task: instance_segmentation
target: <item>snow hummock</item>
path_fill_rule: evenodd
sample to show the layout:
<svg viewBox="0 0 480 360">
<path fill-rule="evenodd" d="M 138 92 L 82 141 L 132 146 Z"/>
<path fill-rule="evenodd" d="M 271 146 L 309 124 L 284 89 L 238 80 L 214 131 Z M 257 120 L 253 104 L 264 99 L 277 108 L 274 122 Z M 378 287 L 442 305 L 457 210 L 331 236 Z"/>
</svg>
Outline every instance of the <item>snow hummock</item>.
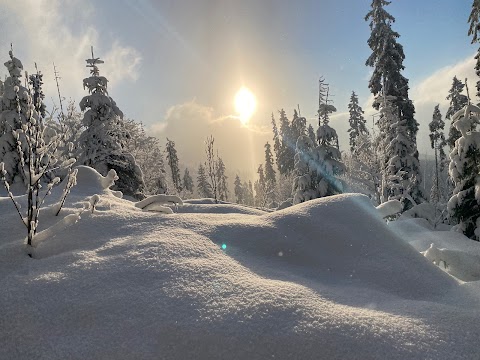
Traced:
<svg viewBox="0 0 480 360">
<path fill-rule="evenodd" d="M 84 209 L 80 220 L 39 243 L 34 260 L 26 256 L 23 247 L 23 228 L 7 198 L 0 198 L 0 306 L 2 313 L 0 324 L 0 358 L 17 359 L 31 358 L 188 359 L 385 359 L 469 359 L 477 357 L 480 350 L 477 340 L 480 317 L 480 286 L 459 281 L 443 271 L 407 242 L 404 233 L 405 228 L 412 234 L 435 234 L 425 226 L 406 228 L 413 221 L 426 221 L 421 219 L 399 221 L 397 228 L 387 225 L 365 195 L 346 194 L 313 200 L 271 213 L 232 204 L 211 204 L 185 201 L 173 214 L 145 212 L 130 201 L 119 198 L 102 186 L 107 182 L 93 172 L 83 169 L 77 175 L 78 185 L 73 188 L 61 217 Z M 47 228 L 54 218 L 47 208 L 42 215 Z M 95 194 L 98 198 L 93 212 L 86 204 Z"/>
<path fill-rule="evenodd" d="M 401 212 L 403 208 L 403 205 L 399 200 L 393 199 L 385 202 L 377 206 L 376 208 L 379 214 L 382 218 L 384 218 L 395 215 Z"/>
</svg>

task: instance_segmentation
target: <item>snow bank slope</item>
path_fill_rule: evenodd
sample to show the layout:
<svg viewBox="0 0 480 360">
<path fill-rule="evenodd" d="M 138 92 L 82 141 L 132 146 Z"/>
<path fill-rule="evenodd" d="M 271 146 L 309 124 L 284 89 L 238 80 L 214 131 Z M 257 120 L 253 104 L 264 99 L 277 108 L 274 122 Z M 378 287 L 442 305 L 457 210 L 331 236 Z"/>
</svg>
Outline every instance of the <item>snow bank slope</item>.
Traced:
<svg viewBox="0 0 480 360">
<path fill-rule="evenodd" d="M 234 213 L 180 213 L 168 215 L 144 212 L 104 191 L 93 214 L 84 214 L 81 220 L 37 249 L 41 259 L 28 259 L 22 250 L 22 234 L 0 237 L 0 358 L 19 359 L 84 359 L 88 358 L 143 359 L 385 359 L 426 358 L 445 359 L 474 358 L 478 353 L 476 333 L 480 319 L 478 299 L 466 293 L 462 287 L 390 232 L 363 197 L 350 195 L 314 201 L 266 215 Z M 84 187 L 80 195 L 73 192 L 68 205 L 72 209 L 87 197 Z M 11 207 L 0 199 L 0 217 L 10 219 Z M 0 225 L 0 233 L 7 236 L 7 231 Z"/>
</svg>

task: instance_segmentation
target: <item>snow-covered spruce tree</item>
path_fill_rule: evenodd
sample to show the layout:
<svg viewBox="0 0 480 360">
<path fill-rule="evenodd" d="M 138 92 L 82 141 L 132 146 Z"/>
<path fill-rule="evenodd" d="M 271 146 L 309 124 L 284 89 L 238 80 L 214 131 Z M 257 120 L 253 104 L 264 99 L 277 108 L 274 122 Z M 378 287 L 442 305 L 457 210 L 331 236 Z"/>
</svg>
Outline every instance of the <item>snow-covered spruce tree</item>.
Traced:
<svg viewBox="0 0 480 360">
<path fill-rule="evenodd" d="M 201 197 L 208 198 L 212 198 L 213 194 L 212 189 L 207 177 L 204 166 L 200 164 L 198 169 L 197 178 L 197 191 L 199 196 Z"/>
<path fill-rule="evenodd" d="M 184 190 L 189 191 L 187 192 L 193 193 L 194 189 L 194 183 L 189 171 L 186 167 L 184 172 L 183 179 L 183 186 Z"/>
<path fill-rule="evenodd" d="M 452 116 L 466 105 L 468 102 L 467 96 L 462 93 L 465 85 L 455 76 L 453 79 L 451 89 L 450 87 L 449 93 L 446 99 L 450 101 L 448 110 L 447 110 L 445 118 L 452 121 Z M 456 140 L 462 135 L 453 125 L 453 120 L 450 125 L 449 134 L 446 142 L 449 146 L 451 151 L 454 148 Z"/>
<path fill-rule="evenodd" d="M 295 162 L 295 176 L 292 189 L 293 197 L 293 204 L 297 204 L 316 198 L 317 194 L 315 180 L 316 177 L 312 177 L 316 171 L 316 167 L 313 161 L 312 156 L 314 148 L 314 144 L 308 136 L 302 136 L 297 139 L 296 147 Z"/>
<path fill-rule="evenodd" d="M 356 142 L 358 137 L 369 133 L 366 127 L 366 121 L 363 115 L 365 113 L 359 105 L 358 98 L 355 92 L 352 92 L 349 105 L 348 103 L 349 115 L 349 121 L 350 127 L 348 130 L 350 138 L 350 149 L 352 154 L 356 146 Z"/>
<path fill-rule="evenodd" d="M 279 160 L 280 159 L 281 143 L 278 130 L 274 116 L 272 112 L 271 119 L 273 135 L 274 149 L 274 150 L 277 168 L 278 169 L 280 169 Z"/>
<path fill-rule="evenodd" d="M 381 204 L 381 192 L 382 172 L 381 159 L 377 150 L 377 142 L 378 138 L 369 134 L 363 134 L 356 137 L 355 147 L 352 153 L 343 155 L 343 161 L 346 166 L 346 170 L 342 178 L 345 183 L 347 191 L 361 193 L 365 194 L 371 198 L 372 202 L 376 205 Z"/>
<path fill-rule="evenodd" d="M 393 134 L 393 138 L 386 148 L 386 157 L 388 160 L 385 170 L 386 192 L 389 200 L 398 200 L 402 202 L 404 210 L 417 205 L 415 198 L 422 197 L 414 192 L 421 190 L 419 184 L 420 180 L 414 176 L 419 173 L 419 164 L 418 159 L 414 156 L 416 148 L 408 134 L 408 125 L 406 119 L 401 119 L 398 115 L 398 110 L 392 101 L 388 101 L 382 108 L 384 118 L 388 120 L 391 125 L 390 128 Z"/>
<path fill-rule="evenodd" d="M 255 194 L 255 205 L 261 207 L 265 207 L 266 204 L 268 199 L 268 195 L 267 190 L 265 178 L 263 166 L 264 165 L 260 164 L 257 170 L 257 175 L 258 173 L 259 177 L 255 182 L 254 186 Z"/>
<path fill-rule="evenodd" d="M 292 192 L 294 197 L 292 202 L 295 204 L 313 199 L 337 194 L 342 192 L 343 188 L 343 182 L 336 177 L 345 171 L 345 166 L 341 161 L 341 154 L 339 148 L 337 132 L 329 125 L 329 115 L 337 110 L 333 105 L 329 104 L 329 89 L 322 77 L 319 82 L 319 108 L 318 112 L 319 122 L 319 127 L 317 131 L 317 145 L 307 136 L 300 136 L 296 143 L 295 166 L 296 176 L 294 180 Z"/>
<path fill-rule="evenodd" d="M 253 206 L 255 205 L 254 192 L 254 190 L 253 185 L 251 180 L 249 180 L 248 185 L 245 181 L 243 184 L 244 194 L 244 202 L 246 205 Z"/>
<path fill-rule="evenodd" d="M 10 60 L 4 64 L 7 68 L 10 76 L 5 81 L 0 106 L 0 162 L 3 162 L 5 171 L 5 179 L 10 185 L 17 184 L 23 189 L 27 184 L 27 180 L 24 176 L 20 156 L 17 150 L 17 141 L 12 131 L 18 130 L 22 129 L 22 125 L 27 123 L 28 112 L 31 110 L 32 102 L 28 89 L 22 86 L 21 75 L 23 68 L 22 62 L 13 55 L 13 50 L 9 51 Z"/>
<path fill-rule="evenodd" d="M 277 182 L 276 181 L 276 173 L 273 166 L 273 156 L 271 150 L 271 145 L 267 142 L 265 145 L 265 165 L 264 169 L 265 169 L 264 173 L 265 177 L 265 188 L 267 199 L 267 206 L 271 208 L 277 206 L 277 203 L 275 191 Z"/>
<path fill-rule="evenodd" d="M 10 183 L 7 178 L 9 174 L 4 162 L 0 162 L 0 179 L 3 183 L 16 209 L 19 216 L 27 231 L 27 252 L 32 257 L 32 245 L 34 248 L 38 228 L 40 211 L 46 197 L 50 194 L 53 187 L 61 181 L 59 177 L 50 178 L 43 191 L 41 182 L 49 171 L 52 171 L 53 164 L 57 163 L 58 146 L 61 142 L 61 135 L 51 134 L 47 142 L 45 132 L 46 127 L 41 117 L 45 109 L 42 103 L 41 74 L 37 69 L 37 74 L 29 78 L 31 87 L 27 89 L 14 84 L 13 91 L 14 96 L 12 100 L 16 105 L 17 114 L 15 118 L 24 120 L 20 129 L 11 129 L 11 134 L 15 141 L 17 156 L 20 165 L 16 168 L 20 171 L 21 178 L 25 179 L 25 183 L 27 190 L 27 199 L 26 213 L 22 213 L 21 208 L 10 190 Z M 58 215 L 70 190 L 76 184 L 76 170 L 69 172 L 65 187 L 55 211 Z M 76 159 L 70 159 L 56 166 L 70 169 Z M 14 57 L 11 50 L 10 55 L 17 68 L 21 67 L 21 63 Z M 23 94 L 18 93 L 22 88 Z M 77 218 L 78 214 L 72 216 Z"/>
<path fill-rule="evenodd" d="M 390 5 L 390 1 L 382 0 L 372 0 L 371 9 L 366 15 L 365 20 L 370 22 L 371 35 L 367 42 L 372 51 L 372 53 L 365 63 L 373 68 L 373 73 L 369 82 L 371 93 L 376 97 L 373 106 L 378 110 L 386 105 L 386 97 L 397 111 L 398 117 L 406 131 L 405 135 L 410 141 L 413 148 L 413 156 L 418 160 L 418 154 L 416 142 L 416 136 L 419 124 L 414 118 L 415 110 L 414 106 L 408 95 L 408 80 L 402 74 L 404 67 L 403 62 L 405 58 L 402 45 L 397 42 L 399 34 L 392 30 L 391 26 L 395 20 L 383 7 Z M 424 200 L 419 186 L 421 182 L 419 168 L 413 167 L 407 170 L 415 172 L 405 175 L 409 178 L 416 179 L 414 187 L 410 187 L 413 200 L 418 203 Z M 392 124 L 384 124 L 380 129 L 380 136 L 386 138 L 379 141 L 382 146 L 389 145 L 389 139 L 393 134 L 387 130 Z M 390 158 L 385 158 L 383 162 L 386 168 L 389 164 Z M 382 118 L 388 112 L 383 111 L 379 122 L 388 121 Z M 383 183 L 388 182 L 384 179 Z"/>
<path fill-rule="evenodd" d="M 220 157 L 218 157 L 217 162 L 217 170 L 216 174 L 218 190 L 218 196 L 221 201 L 228 201 L 228 195 L 229 193 L 227 181 L 228 178 L 225 173 L 226 170 L 225 165 L 223 161 Z"/>
<path fill-rule="evenodd" d="M 107 86 L 108 81 L 104 76 L 100 76 L 98 66 L 104 62 L 94 56 L 92 51 L 92 57 L 86 60 L 87 66 L 90 70 L 90 77 L 83 79 L 83 86 L 88 89 L 89 94 L 82 99 L 79 104 L 81 111 L 85 111 L 83 119 L 85 130 L 80 137 L 81 156 L 77 163 L 94 168 L 105 177 L 111 168 L 116 171 L 119 178 L 111 189 L 120 190 L 124 194 L 139 199 L 144 197 L 144 190 L 143 175 L 133 156 L 125 150 L 129 136 L 123 121 L 123 115 L 112 98 L 108 95 Z"/>
<path fill-rule="evenodd" d="M 210 186 L 215 203 L 218 203 L 218 184 L 217 173 L 218 163 L 217 158 L 219 154 L 215 155 L 214 146 L 214 139 L 213 134 L 206 139 L 205 145 L 205 150 L 207 161 L 206 159 L 205 166 L 206 170 L 209 180 Z"/>
<path fill-rule="evenodd" d="M 306 118 L 301 116 L 297 111 L 298 110 L 294 109 L 294 113 L 292 121 L 291 126 L 292 139 L 295 146 L 296 146 L 296 142 L 299 137 L 305 135 L 307 131 L 306 122 Z"/>
<path fill-rule="evenodd" d="M 431 148 L 434 149 L 435 159 L 435 174 L 430 198 L 432 203 L 437 204 L 445 201 L 439 195 L 446 193 L 443 190 L 444 185 L 441 178 L 441 174 L 444 168 L 444 165 L 446 161 L 446 155 L 444 149 L 446 144 L 445 140 L 444 131 L 445 123 L 440 112 L 439 105 L 436 105 L 433 112 L 432 121 L 429 123 Z"/>
<path fill-rule="evenodd" d="M 176 192 L 179 193 L 182 191 L 182 179 L 180 173 L 179 165 L 179 161 L 175 147 L 175 142 L 167 138 L 166 148 L 165 149 L 166 154 L 166 158 L 170 170 L 172 182 Z"/>
<path fill-rule="evenodd" d="M 240 178 L 238 174 L 237 174 L 235 178 L 234 185 L 234 194 L 236 199 L 236 203 L 241 204 L 245 203 L 244 202 L 244 188 L 242 187 L 242 183 Z"/>
<path fill-rule="evenodd" d="M 469 102 L 465 107 L 457 112 L 452 118 L 455 127 L 460 131 L 462 136 L 456 141 L 454 149 L 450 152 L 450 159 L 449 174 L 454 183 L 454 189 L 453 194 L 448 203 L 448 207 L 449 215 L 458 223 L 453 229 L 463 233 L 468 237 L 475 240 L 480 240 L 480 132 L 476 132 L 476 126 L 479 121 L 480 109 Z"/>
<path fill-rule="evenodd" d="M 125 124 L 130 135 L 127 145 L 127 151 L 131 153 L 134 157 L 143 174 L 145 189 L 145 193 L 149 195 L 164 194 L 168 193 L 168 184 L 163 152 L 158 138 L 147 135 L 142 123 L 136 122 L 134 120 L 126 119 Z"/>
<path fill-rule="evenodd" d="M 312 125 L 313 124 L 309 124 L 307 132 L 308 133 L 308 137 L 311 139 L 312 143 L 314 143 L 315 145 L 316 140 L 316 136 L 315 131 Z"/>
<path fill-rule="evenodd" d="M 278 164 L 279 173 L 283 175 L 287 174 L 293 171 L 294 165 L 295 141 L 292 137 L 292 131 L 290 123 L 285 112 L 282 108 L 279 112 L 280 114 L 279 123 L 280 121 L 280 131 L 279 133 L 281 140 L 279 155 L 277 160 Z"/>
<path fill-rule="evenodd" d="M 341 161 L 341 154 L 339 148 L 338 136 L 335 130 L 329 125 L 329 115 L 337 110 L 335 107 L 329 103 L 329 87 L 325 83 L 322 77 L 319 84 L 319 109 L 318 113 L 319 121 L 319 127 L 317 130 L 317 141 L 318 145 L 314 150 L 312 156 L 313 160 L 316 164 L 315 175 L 315 181 L 317 192 L 317 197 L 323 197 L 341 193 L 343 189 L 343 183 L 336 177 L 345 171 L 345 165 Z"/>
<path fill-rule="evenodd" d="M 480 0 L 473 0 L 471 12 L 468 21 L 470 25 L 469 28 L 468 35 L 472 37 L 471 43 L 474 44 L 480 42 L 479 34 L 480 30 Z M 476 74 L 480 77 L 480 46 L 475 57 L 477 61 L 475 66 Z M 478 79 L 476 85 L 477 93 L 477 97 L 480 97 L 480 79 Z"/>
</svg>

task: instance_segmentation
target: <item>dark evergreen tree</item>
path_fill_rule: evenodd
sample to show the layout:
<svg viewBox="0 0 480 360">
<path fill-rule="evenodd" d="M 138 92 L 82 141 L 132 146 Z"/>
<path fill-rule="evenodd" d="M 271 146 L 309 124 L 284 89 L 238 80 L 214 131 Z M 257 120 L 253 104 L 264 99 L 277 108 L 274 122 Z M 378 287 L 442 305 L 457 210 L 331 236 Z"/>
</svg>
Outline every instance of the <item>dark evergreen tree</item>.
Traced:
<svg viewBox="0 0 480 360">
<path fill-rule="evenodd" d="M 216 173 L 218 188 L 218 196 L 220 200 L 224 201 L 228 201 L 228 193 L 229 193 L 228 189 L 227 178 L 228 178 L 225 173 L 226 168 L 225 167 L 223 160 L 219 157 L 218 156 L 217 165 L 217 173 Z"/>
<path fill-rule="evenodd" d="M 277 169 L 280 169 L 279 161 L 281 154 L 280 156 L 281 148 L 281 143 L 279 135 L 278 130 L 274 116 L 272 112 L 271 119 L 273 133 L 274 149 L 274 150 L 277 167 Z"/>
<path fill-rule="evenodd" d="M 285 175 L 293 171 L 294 165 L 295 143 L 292 136 L 291 126 L 289 121 L 284 110 L 281 108 L 279 121 L 280 123 L 280 133 L 281 143 L 278 160 L 278 168 L 281 175 Z"/>
<path fill-rule="evenodd" d="M 441 184 L 440 183 L 441 179 L 440 178 L 441 173 L 443 170 L 446 159 L 446 155 L 443 149 L 445 145 L 444 129 L 445 123 L 440 112 L 439 105 L 436 105 L 433 113 L 432 120 L 429 125 L 430 133 L 431 148 L 434 149 L 435 159 L 435 175 L 432 187 L 432 191 L 433 197 L 431 196 L 432 202 L 437 203 L 441 200 L 440 198 L 440 194 L 443 193 L 440 189 Z"/>
<path fill-rule="evenodd" d="M 316 142 L 316 136 L 315 131 L 312 125 L 310 124 L 309 123 L 308 130 L 308 136 L 314 145 Z"/>
<path fill-rule="evenodd" d="M 190 192 L 193 192 L 194 188 L 194 185 L 193 180 L 189 172 L 188 168 L 186 168 L 184 172 L 183 181 L 183 189 Z"/>
<path fill-rule="evenodd" d="M 462 93 L 465 85 L 455 76 L 453 79 L 452 86 L 449 91 L 449 94 L 446 99 L 450 100 L 450 104 L 446 114 L 445 118 L 451 120 L 453 115 L 458 111 L 464 107 L 468 102 L 467 96 Z M 450 125 L 449 134 L 446 142 L 449 146 L 451 151 L 454 148 L 456 140 L 461 137 L 461 133 L 453 126 L 453 120 Z"/>
<path fill-rule="evenodd" d="M 218 150 L 215 156 L 214 145 L 214 139 L 213 135 L 210 135 L 205 142 L 205 152 L 207 159 L 205 163 L 206 172 L 208 177 L 210 181 L 209 181 L 215 203 L 218 203 L 218 183 L 217 179 L 218 157 Z"/>
<path fill-rule="evenodd" d="M 350 115 L 349 120 L 350 127 L 348 131 L 350 135 L 350 149 L 352 153 L 356 147 L 356 143 L 358 136 L 364 135 L 368 135 L 369 133 L 366 127 L 366 121 L 363 115 L 364 111 L 362 109 L 359 105 L 358 98 L 354 91 L 352 93 L 349 105 L 348 103 L 349 115 Z"/>
<path fill-rule="evenodd" d="M 245 200 L 244 198 L 245 194 L 245 189 L 243 188 L 241 180 L 238 174 L 237 174 L 235 178 L 234 185 L 234 192 L 236 199 L 236 203 L 241 204 L 243 204 Z"/>
<path fill-rule="evenodd" d="M 298 110 L 294 110 L 294 113 L 292 121 L 291 126 L 292 139 L 294 147 L 296 146 L 297 139 L 301 136 L 305 135 L 307 131 L 306 123 L 306 119 L 305 117 L 301 117 L 297 111 Z"/>
<path fill-rule="evenodd" d="M 198 195 L 205 198 L 212 198 L 213 194 L 212 189 L 207 177 L 204 166 L 200 163 L 198 170 L 197 181 L 197 185 Z"/>
<path fill-rule="evenodd" d="M 319 126 L 323 124 L 328 124 L 330 120 L 330 115 L 338 110 L 329 102 L 333 102 L 329 98 L 330 94 L 329 93 L 330 91 L 328 83 L 327 85 L 323 77 L 319 79 L 319 107 L 318 112 L 319 122 Z"/>
<path fill-rule="evenodd" d="M 175 189 L 178 194 L 182 191 L 182 181 L 180 173 L 179 165 L 179 161 L 175 147 L 175 142 L 167 138 L 166 149 L 166 159 L 168 163 L 171 173 L 172 182 Z"/>
<path fill-rule="evenodd" d="M 266 185 L 264 171 L 263 166 L 264 165 L 260 164 L 257 170 L 257 173 L 259 176 L 258 180 L 256 180 L 254 185 L 255 193 L 255 205 L 258 206 L 265 207 L 267 200 Z"/>
<path fill-rule="evenodd" d="M 468 21 L 470 25 L 469 28 L 468 35 L 472 37 L 471 44 L 478 43 L 480 39 L 478 35 L 480 31 L 480 24 L 479 20 L 480 12 L 480 0 L 473 0 L 471 12 Z M 476 73 L 479 78 L 480 76 L 480 48 L 479 48 L 475 57 L 477 61 L 475 67 Z M 480 80 L 477 80 L 476 89 L 477 87 L 477 97 L 480 97 Z"/>
<path fill-rule="evenodd" d="M 268 197 L 267 202 L 270 207 L 276 207 L 275 186 L 276 188 L 276 173 L 273 166 L 273 158 L 271 150 L 271 145 L 267 142 L 265 145 L 265 172 L 264 170 L 265 176 L 265 190 Z"/>
<path fill-rule="evenodd" d="M 243 186 L 245 190 L 245 204 L 252 206 L 254 206 L 255 202 L 254 196 L 254 192 L 253 185 L 251 180 L 249 180 L 248 184 L 248 186 L 246 182 L 244 182 Z"/>
</svg>

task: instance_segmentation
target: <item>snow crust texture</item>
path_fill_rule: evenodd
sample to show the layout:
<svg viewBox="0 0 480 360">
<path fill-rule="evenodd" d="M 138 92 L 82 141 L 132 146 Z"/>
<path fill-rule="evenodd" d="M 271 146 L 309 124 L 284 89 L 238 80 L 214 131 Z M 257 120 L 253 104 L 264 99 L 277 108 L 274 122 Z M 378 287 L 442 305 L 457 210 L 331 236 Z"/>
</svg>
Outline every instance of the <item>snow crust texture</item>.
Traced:
<svg viewBox="0 0 480 360">
<path fill-rule="evenodd" d="M 133 203 L 114 195 L 93 172 L 79 171 L 79 186 L 72 190 L 63 216 L 76 212 L 94 195 L 98 196 L 94 211 L 84 211 L 80 220 L 40 243 L 32 260 L 23 251 L 21 225 L 6 198 L 0 198 L 0 309 L 0 358 L 13 359 L 331 359 L 474 359 L 479 353 L 478 337 L 480 286 L 460 282 L 443 271 L 402 238 L 402 233 L 411 220 L 402 221 L 403 228 L 393 228 L 385 223 L 366 197 L 359 195 L 342 195 L 314 200 L 271 213 L 232 204 L 210 204 L 206 201 L 186 202 L 171 214 L 144 211 Z M 57 221 L 46 208 L 44 216 L 46 227 Z"/>
</svg>

